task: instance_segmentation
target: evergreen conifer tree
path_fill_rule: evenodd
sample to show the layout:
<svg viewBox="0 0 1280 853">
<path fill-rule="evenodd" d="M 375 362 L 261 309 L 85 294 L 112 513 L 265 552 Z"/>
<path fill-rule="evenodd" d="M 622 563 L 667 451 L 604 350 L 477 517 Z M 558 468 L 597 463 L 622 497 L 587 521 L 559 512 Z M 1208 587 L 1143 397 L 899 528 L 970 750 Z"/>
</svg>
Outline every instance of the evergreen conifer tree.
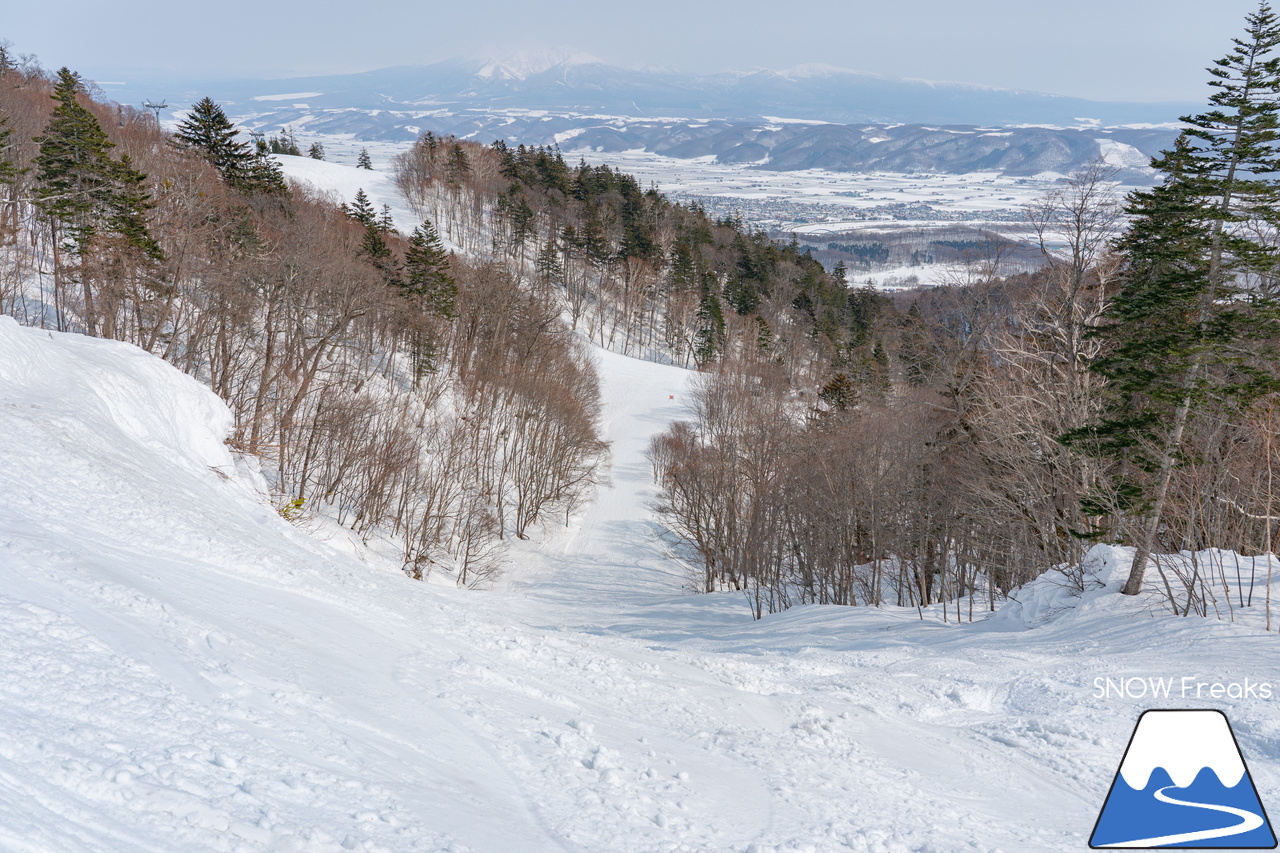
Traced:
<svg viewBox="0 0 1280 853">
<path fill-rule="evenodd" d="M 307 156 L 313 159 L 323 161 L 325 158 L 325 153 L 323 145 L 318 141 L 312 143 L 308 150 Z"/>
<path fill-rule="evenodd" d="M 369 170 L 373 170 L 371 159 L 367 149 L 362 148 L 358 156 L 357 163 L 357 167 Z"/>
<path fill-rule="evenodd" d="M 1233 39 L 1233 50 L 1211 69 L 1211 110 L 1182 120 L 1190 127 L 1174 148 L 1152 163 L 1165 177 L 1153 191 L 1133 193 L 1127 210 L 1133 221 L 1120 246 L 1125 263 L 1122 285 L 1096 332 L 1106 346 L 1090 367 L 1109 379 L 1109 401 L 1100 421 L 1062 437 L 1067 443 L 1120 460 L 1129 474 L 1117 490 L 1145 517 L 1124 593 L 1137 594 L 1160 527 L 1173 470 L 1183 463 L 1194 413 L 1208 407 L 1243 407 L 1277 385 L 1265 366 L 1269 358 L 1262 343 L 1278 313 L 1264 286 L 1278 262 L 1275 248 L 1255 239 L 1250 225 L 1273 221 L 1280 190 L 1274 175 L 1280 167 L 1277 96 L 1280 91 L 1280 60 L 1271 55 L 1280 43 L 1280 23 L 1265 2 L 1247 18 L 1246 39 Z"/>
<path fill-rule="evenodd" d="M 37 140 L 35 205 L 55 231 L 54 276 L 63 281 L 67 275 L 78 276 L 83 290 L 84 321 L 87 333 L 95 334 L 94 289 L 83 264 L 88 254 L 119 250 L 151 260 L 162 260 L 162 250 L 150 234 L 145 217 L 152 206 L 143 185 L 146 176 L 134 168 L 127 157 L 115 162 L 108 153 L 113 146 L 92 112 L 79 103 L 80 77 L 64 67 L 59 71 L 53 94 L 56 104 L 44 132 Z M 61 256 L 65 250 L 77 262 L 65 266 Z"/>
<path fill-rule="evenodd" d="M 83 248 L 93 236 L 111 191 L 112 164 L 107 153 L 113 146 L 92 113 L 78 102 L 77 97 L 81 89 L 80 77 L 64 67 L 59 72 L 53 95 L 56 104 L 43 135 L 38 138 L 36 205 L 44 215 L 60 224 L 79 249 Z"/>
<path fill-rule="evenodd" d="M 707 273 L 708 281 L 703 284 L 700 304 L 696 317 L 697 328 L 694 339 L 694 353 L 698 364 L 704 364 L 716 358 L 722 351 L 724 343 L 725 323 L 721 302 L 714 286 L 714 275 Z"/>
<path fill-rule="evenodd" d="M 9 119 L 7 115 L 0 114 L 0 185 L 12 185 L 16 180 L 19 173 L 15 164 L 9 155 L 9 151 L 12 146 L 10 139 L 13 131 L 9 124 Z"/>
<path fill-rule="evenodd" d="M 354 219 L 367 227 L 374 227 L 376 220 L 376 215 L 372 204 L 367 195 L 362 188 L 358 189 L 351 204 L 346 206 L 345 210 L 348 216 Z"/>
<path fill-rule="evenodd" d="M 757 314 L 754 319 L 757 329 L 757 345 L 761 352 L 767 353 L 773 350 L 773 334 L 766 320 L 761 316 Z"/>
<path fill-rule="evenodd" d="M 147 176 L 133 168 L 129 155 L 124 155 L 114 166 L 112 173 L 115 186 L 106 203 L 106 227 L 127 245 L 153 260 L 163 260 L 163 253 L 159 245 L 150 233 L 146 216 L 154 206 L 149 193 L 142 187 Z"/>
<path fill-rule="evenodd" d="M 455 316 L 457 286 L 450 272 L 449 257 L 432 223 L 427 219 L 411 233 L 404 263 L 404 288 L 410 293 L 421 298 L 428 309 L 437 316 L 448 318 Z"/>
<path fill-rule="evenodd" d="M 819 390 L 819 398 L 829 405 L 834 412 L 845 412 L 857 406 L 859 397 L 858 388 L 849 376 L 843 372 L 838 372 Z"/>
<path fill-rule="evenodd" d="M 195 104 L 186 118 L 179 122 L 175 131 L 175 138 L 182 144 L 198 151 L 213 165 L 224 178 L 236 171 L 245 169 L 253 156 L 247 144 L 237 138 L 237 132 L 222 108 L 209 97 L 205 97 Z"/>
<path fill-rule="evenodd" d="M 237 191 L 247 194 L 258 192 L 270 193 L 283 192 L 285 188 L 283 176 L 277 164 L 266 156 L 266 146 L 260 142 L 256 150 L 237 138 L 237 132 L 221 107 L 206 96 L 195 104 L 187 117 L 178 124 L 175 134 L 178 143 L 198 152 L 213 165 L 225 183 Z"/>
<path fill-rule="evenodd" d="M 564 275 L 564 269 L 560 259 L 559 248 L 554 240 L 549 240 L 541 249 L 535 263 L 536 270 L 544 283 L 563 283 Z"/>
</svg>

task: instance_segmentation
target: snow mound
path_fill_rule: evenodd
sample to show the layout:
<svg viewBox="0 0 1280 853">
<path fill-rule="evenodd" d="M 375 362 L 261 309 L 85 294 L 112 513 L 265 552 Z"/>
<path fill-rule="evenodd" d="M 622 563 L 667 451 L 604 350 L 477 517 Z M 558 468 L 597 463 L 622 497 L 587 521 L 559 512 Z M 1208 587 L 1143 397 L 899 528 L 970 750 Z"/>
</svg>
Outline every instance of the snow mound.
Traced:
<svg viewBox="0 0 1280 853">
<path fill-rule="evenodd" d="M 1086 554 L 1078 571 L 1070 574 L 1063 570 L 1051 570 L 1010 593 L 1008 601 L 986 620 L 988 626 L 1005 630 L 1026 630 L 1060 619 L 1081 614 L 1097 607 L 1100 601 L 1122 605 L 1114 600 L 1125 580 L 1132 557 L 1132 549 L 1100 544 L 1092 547 Z"/>
<path fill-rule="evenodd" d="M 127 345 L 22 328 L 0 319 L 0 755 L 0 851 L 75 853 L 344 853 L 488 853 L 742 851 L 1065 851 L 1082 849 L 1144 699 L 1097 699 L 1097 680 L 1199 672 L 1207 679 L 1280 683 L 1272 637 L 1250 627 L 1207 619 L 1149 618 L 1115 587 L 1128 564 L 1125 549 L 1093 549 L 1093 585 L 1075 597 L 1060 578 L 1042 577 L 996 616 L 1009 630 L 946 623 L 905 610 L 805 606 L 755 622 L 742 594 L 692 595 L 649 506 L 656 495 L 644 450 L 651 435 L 685 414 L 688 372 L 599 352 L 613 471 L 594 503 L 519 548 L 507 590 L 471 593 L 417 583 L 366 553 L 341 554 L 281 519 L 224 443 L 231 417 L 214 395 L 166 364 Z M 1280 724 L 1269 702 L 1240 698 L 1228 708 L 1264 800 L 1277 796 Z"/>
<path fill-rule="evenodd" d="M 125 343 L 24 328 L 11 318 L 0 316 L 0 387 L 4 387 L 12 419 L 17 418 L 34 427 L 62 437 L 63 441 L 95 445 L 101 453 L 119 453 L 139 461 L 149 456 L 167 464 L 197 472 L 211 469 L 229 474 L 236 466 L 224 441 L 234 424 L 230 411 L 209 389 L 158 359 Z"/>
</svg>

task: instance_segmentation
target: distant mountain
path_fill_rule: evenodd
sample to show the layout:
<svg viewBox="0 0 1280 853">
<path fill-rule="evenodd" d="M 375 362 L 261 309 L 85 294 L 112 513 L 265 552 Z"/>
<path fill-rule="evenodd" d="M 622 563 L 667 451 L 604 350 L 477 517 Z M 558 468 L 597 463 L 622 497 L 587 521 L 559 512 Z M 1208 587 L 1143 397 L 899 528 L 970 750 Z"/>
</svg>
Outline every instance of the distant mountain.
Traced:
<svg viewBox="0 0 1280 853">
<path fill-rule="evenodd" d="M 422 66 L 402 66 L 352 74 L 268 80 L 212 81 L 161 79 L 135 81 L 108 92 L 135 100 L 158 97 L 194 99 L 207 94 L 241 108 L 303 93 L 313 109 L 488 110 L 526 109 L 650 118 L 752 120 L 767 116 L 845 124 L 870 123 L 965 124 L 1003 126 L 1026 124 L 1075 125 L 1086 123 L 1106 125 L 1171 122 L 1195 105 L 1105 102 L 970 84 L 901 79 L 818 64 L 803 65 L 781 71 L 762 69 L 693 76 L 666 70 L 620 68 L 584 54 L 548 51 L 510 55 L 506 58 L 457 57 Z"/>
<path fill-rule="evenodd" d="M 1196 105 L 1104 102 L 969 84 L 900 79 L 813 63 L 781 71 L 762 69 L 693 76 L 667 70 L 619 68 L 584 54 L 551 51 L 495 58 L 458 57 L 423 66 L 404 66 L 344 75 L 225 82 L 154 80 L 109 87 L 108 94 L 124 102 L 163 97 L 180 106 L 207 94 L 222 102 L 238 120 L 270 131 L 288 124 L 302 131 L 347 133 L 363 139 L 412 139 L 424 128 L 480 139 L 620 150 L 618 146 L 685 153 L 676 156 L 714 155 L 729 162 L 759 162 L 767 168 L 994 170 L 1025 174 L 1068 166 L 1105 152 L 1091 128 L 1125 125 L 1169 125 Z M 998 130 L 1028 125 L 1079 128 L 1057 138 L 1042 128 L 1001 138 Z M 953 140 L 929 138 L 939 126 L 960 126 Z M 1144 157 L 1154 153 L 1143 139 L 1121 139 Z M 868 140 L 887 134 L 894 145 L 874 149 Z M 915 132 L 893 131 L 893 125 L 919 126 Z M 1172 137 L 1166 132 L 1157 134 L 1163 145 Z"/>
</svg>

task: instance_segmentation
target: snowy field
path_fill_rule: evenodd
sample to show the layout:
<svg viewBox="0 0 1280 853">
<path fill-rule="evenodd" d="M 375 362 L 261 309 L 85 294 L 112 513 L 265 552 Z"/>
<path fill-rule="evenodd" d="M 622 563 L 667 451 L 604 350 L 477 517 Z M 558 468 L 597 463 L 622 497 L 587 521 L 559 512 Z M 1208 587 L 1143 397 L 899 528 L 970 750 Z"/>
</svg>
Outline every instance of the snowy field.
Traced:
<svg viewBox="0 0 1280 853">
<path fill-rule="evenodd" d="M 1082 851 L 1136 719 L 1148 707 L 1220 708 L 1228 713 L 1264 803 L 1280 803 L 1280 717 L 1271 698 L 1171 694 L 1168 698 L 1101 695 L 1094 679 L 1190 678 L 1196 683 L 1280 685 L 1277 638 L 1260 630 L 1260 604 L 1222 620 L 1169 618 L 1154 601 L 1116 594 L 1125 554 L 1100 547 L 1089 566 L 1102 584 L 1075 598 L 1050 576 L 985 621 L 957 624 L 937 612 L 804 607 L 754 622 L 740 594 L 694 595 L 648 509 L 654 493 L 643 451 L 649 436 L 682 415 L 688 373 L 599 351 L 612 479 L 581 514 L 521 545 L 498 589 L 468 592 L 411 580 L 367 551 L 286 522 L 268 504 L 259 476 L 223 444 L 231 417 L 213 394 L 160 361 L 124 344 L 22 328 L 0 317 L 0 572 L 0 850 L 51 853 L 243 851 L 449 851 L 453 853 L 732 851 L 740 853 Z"/>
<path fill-rule="evenodd" d="M 790 231 L 808 227 L 833 230 L 869 222 L 912 221 L 1022 222 L 1022 207 L 1039 197 L 1062 176 L 1053 172 L 1031 178 L 1011 178 L 993 172 L 958 175 L 934 173 L 843 173 L 815 169 L 787 172 L 762 170 L 745 165 L 721 165 L 709 157 L 679 159 L 638 151 L 604 153 L 564 149 L 565 161 L 575 165 L 580 158 L 592 165 L 608 165 L 636 177 L 643 187 L 655 186 L 675 201 L 699 201 L 724 210 L 722 216 L 739 211 L 748 222 Z M 368 149 L 376 170 L 389 169 L 394 156 L 410 147 L 406 143 L 368 142 L 330 134 L 306 134 L 297 136 L 302 149 L 315 139 L 323 143 L 328 161 L 354 166 L 361 150 Z"/>
<path fill-rule="evenodd" d="M 1031 178 L 1015 178 L 993 173 L 945 174 L 845 173 L 816 170 L 779 172 L 715 163 L 713 158 L 677 159 L 639 151 L 615 153 L 564 151 L 565 159 L 572 164 L 581 158 L 593 165 L 606 164 L 635 176 L 644 187 L 655 186 L 676 202 L 701 205 L 714 218 L 737 217 L 752 226 L 783 235 L 794 234 L 819 246 L 828 240 L 845 243 L 857 241 L 859 232 L 909 232 L 960 227 L 972 228 L 971 237 L 987 231 L 1013 241 L 1035 241 L 1024 211 L 1064 177 L 1050 172 Z M 388 175 L 395 156 L 409 147 L 406 143 L 368 142 L 337 135 L 305 134 L 297 138 L 303 149 L 318 139 L 326 149 L 326 163 L 303 158 L 281 158 L 290 177 L 340 189 L 343 200 L 349 201 L 358 185 L 379 203 L 391 203 L 403 231 L 414 226 Z M 919 266 L 889 266 L 855 274 L 857 284 L 870 279 L 881 288 L 949 284 L 966 277 L 961 264 L 936 263 Z M 351 171 L 362 148 L 369 151 L 375 171 Z M 1023 263 L 1011 265 L 1005 272 L 1017 272 L 1032 268 Z M 1134 187 L 1119 186 L 1116 191 L 1122 195 Z"/>
</svg>

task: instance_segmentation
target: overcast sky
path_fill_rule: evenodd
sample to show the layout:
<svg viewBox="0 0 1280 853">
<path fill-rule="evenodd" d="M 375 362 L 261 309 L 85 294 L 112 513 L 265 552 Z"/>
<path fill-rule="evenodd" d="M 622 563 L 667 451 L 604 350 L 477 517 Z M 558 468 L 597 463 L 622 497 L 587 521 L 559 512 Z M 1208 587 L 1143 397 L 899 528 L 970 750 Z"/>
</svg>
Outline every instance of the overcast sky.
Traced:
<svg viewBox="0 0 1280 853">
<path fill-rule="evenodd" d="M 99 80 L 126 79 L 143 69 L 170 70 L 198 76 L 277 77 L 365 70 L 393 65 L 423 64 L 455 55 L 542 46 L 568 47 L 620 65 L 663 65 L 694 72 L 753 67 L 782 68 L 805 62 L 819 62 L 895 76 L 979 83 L 1105 100 L 1202 101 L 1207 97 L 1205 66 L 1225 53 L 1258 0 L 1080 0 L 1046 3 L 1023 0 L 784 0 L 760 1 L 640 0 L 626 4 L 587 0 L 449 0 L 311 0 L 286 4 L 267 0 L 225 0 L 201 5 L 163 0 L 60 0 L 55 7 L 39 3 L 6 3 L 0 33 L 20 53 L 35 53 L 47 67 L 69 66 Z"/>
</svg>

